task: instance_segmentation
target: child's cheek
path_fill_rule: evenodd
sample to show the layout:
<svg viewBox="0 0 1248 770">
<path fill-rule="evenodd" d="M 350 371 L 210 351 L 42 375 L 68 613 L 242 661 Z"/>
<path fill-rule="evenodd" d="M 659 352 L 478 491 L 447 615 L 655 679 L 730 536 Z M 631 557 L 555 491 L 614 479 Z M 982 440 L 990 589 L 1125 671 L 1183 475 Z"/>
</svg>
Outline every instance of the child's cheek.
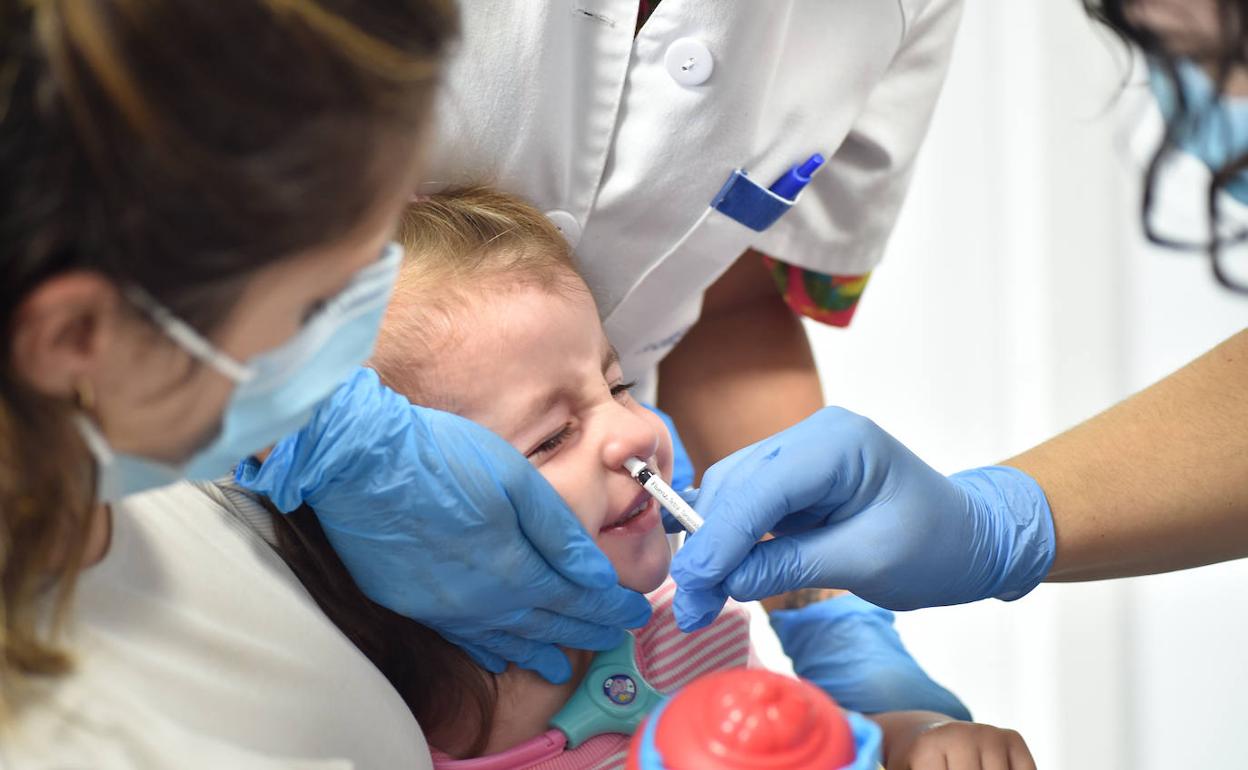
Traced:
<svg viewBox="0 0 1248 770">
<path fill-rule="evenodd" d="M 589 476 L 573 463 L 563 462 L 563 458 L 555 457 L 554 461 L 546 463 L 538 469 L 540 473 L 559 495 L 578 520 L 594 536 L 601 525 L 601 520 L 595 520 L 595 507 L 592 502 L 602 496 L 595 493 L 588 483 Z"/>
</svg>

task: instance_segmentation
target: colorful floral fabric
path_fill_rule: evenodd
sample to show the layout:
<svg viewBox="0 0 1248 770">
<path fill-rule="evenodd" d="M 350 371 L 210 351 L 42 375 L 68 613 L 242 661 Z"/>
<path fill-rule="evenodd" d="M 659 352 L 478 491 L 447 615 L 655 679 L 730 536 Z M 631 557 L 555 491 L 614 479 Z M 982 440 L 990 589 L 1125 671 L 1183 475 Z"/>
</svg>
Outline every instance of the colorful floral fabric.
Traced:
<svg viewBox="0 0 1248 770">
<path fill-rule="evenodd" d="M 829 275 L 805 269 L 765 255 L 764 261 L 785 301 L 795 312 L 819 322 L 839 327 L 849 326 L 871 273 L 855 275 Z"/>
</svg>

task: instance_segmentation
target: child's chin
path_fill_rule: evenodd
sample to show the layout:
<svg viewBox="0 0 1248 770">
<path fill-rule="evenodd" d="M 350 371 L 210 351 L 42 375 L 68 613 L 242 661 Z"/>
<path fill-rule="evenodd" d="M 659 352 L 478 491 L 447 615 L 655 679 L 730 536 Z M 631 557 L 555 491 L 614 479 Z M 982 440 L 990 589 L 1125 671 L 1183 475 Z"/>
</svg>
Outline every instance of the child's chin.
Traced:
<svg viewBox="0 0 1248 770">
<path fill-rule="evenodd" d="M 624 587 L 644 594 L 655 590 L 661 586 L 668 576 L 668 558 L 654 562 L 654 566 L 642 568 L 635 565 L 630 570 L 621 570 L 617 567 L 620 578 L 620 584 Z"/>
</svg>

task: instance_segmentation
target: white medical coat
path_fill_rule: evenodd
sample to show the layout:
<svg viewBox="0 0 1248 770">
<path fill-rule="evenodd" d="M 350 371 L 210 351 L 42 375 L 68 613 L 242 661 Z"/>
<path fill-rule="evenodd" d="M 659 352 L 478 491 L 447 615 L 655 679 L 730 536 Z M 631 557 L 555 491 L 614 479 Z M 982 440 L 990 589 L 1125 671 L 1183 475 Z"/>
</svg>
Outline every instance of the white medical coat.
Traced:
<svg viewBox="0 0 1248 770">
<path fill-rule="evenodd" d="M 523 196 L 542 208 L 575 244 L 580 264 L 629 376 L 644 375 L 670 350 L 699 315 L 702 292 L 749 246 L 819 273 L 863 275 L 877 265 L 896 216 L 943 80 L 960 13 L 961 0 L 663 0 L 634 39 L 638 0 L 476 0 L 463 4 L 463 39 L 448 71 L 426 191 L 483 182 Z M 761 234 L 707 207 L 734 168 L 742 168 L 765 185 L 817 151 L 829 159 L 795 207 Z"/>
</svg>

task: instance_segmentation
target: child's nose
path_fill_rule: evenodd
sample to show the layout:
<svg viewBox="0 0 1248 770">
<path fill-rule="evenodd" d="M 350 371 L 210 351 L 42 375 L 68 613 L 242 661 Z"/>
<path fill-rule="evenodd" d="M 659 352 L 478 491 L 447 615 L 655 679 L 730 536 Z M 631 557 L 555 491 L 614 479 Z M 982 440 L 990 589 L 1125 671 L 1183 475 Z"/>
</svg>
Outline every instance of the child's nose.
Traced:
<svg viewBox="0 0 1248 770">
<path fill-rule="evenodd" d="M 611 470 L 622 469 L 625 461 L 632 456 L 647 460 L 656 452 L 659 438 L 654 426 L 644 417 L 621 405 L 614 409 L 606 438 L 603 444 L 603 464 Z"/>
</svg>

